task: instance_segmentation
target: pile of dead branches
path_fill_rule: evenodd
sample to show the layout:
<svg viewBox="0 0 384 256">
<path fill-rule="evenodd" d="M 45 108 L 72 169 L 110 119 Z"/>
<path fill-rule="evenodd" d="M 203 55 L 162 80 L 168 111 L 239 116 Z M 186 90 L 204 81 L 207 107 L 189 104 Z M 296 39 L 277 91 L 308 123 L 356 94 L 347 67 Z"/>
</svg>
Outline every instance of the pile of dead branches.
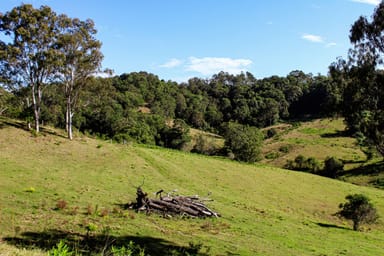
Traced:
<svg viewBox="0 0 384 256">
<path fill-rule="evenodd" d="M 209 209 L 204 203 L 204 201 L 208 201 L 208 199 L 201 199 L 197 196 L 187 196 L 173 195 L 169 193 L 163 197 L 162 194 L 163 190 L 157 191 L 155 199 L 149 198 L 147 193 L 143 192 L 142 188 L 138 186 L 136 194 L 137 196 L 136 203 L 132 204 L 132 208 L 136 209 L 138 211 L 143 211 L 147 213 L 153 212 L 157 212 L 163 214 L 163 216 L 170 216 L 179 215 L 183 216 L 204 218 L 207 217 L 219 217 L 220 214 Z"/>
</svg>

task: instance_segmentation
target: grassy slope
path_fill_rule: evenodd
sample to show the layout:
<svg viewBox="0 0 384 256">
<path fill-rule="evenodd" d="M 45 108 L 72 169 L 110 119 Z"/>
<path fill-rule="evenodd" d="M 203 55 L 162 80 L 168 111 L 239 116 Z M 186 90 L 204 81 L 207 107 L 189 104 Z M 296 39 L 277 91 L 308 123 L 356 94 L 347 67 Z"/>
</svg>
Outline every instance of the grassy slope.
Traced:
<svg viewBox="0 0 384 256">
<path fill-rule="evenodd" d="M 145 244 L 148 249 L 161 250 L 171 246 L 187 246 L 189 242 L 201 243 L 210 248 L 210 254 L 217 255 L 235 254 L 248 255 L 378 255 L 384 254 L 384 222 L 380 222 L 364 232 L 354 232 L 350 230 L 350 224 L 339 220 L 332 215 L 348 193 L 363 193 L 369 196 L 382 214 L 384 213 L 384 191 L 350 184 L 297 172 L 293 172 L 261 165 L 248 165 L 217 158 L 212 158 L 170 150 L 131 145 L 117 145 L 86 138 L 77 138 L 71 142 L 57 134 L 35 137 L 28 132 L 6 124 L 0 118 L 0 239 L 0 255 L 41 255 L 61 239 L 86 234 L 86 226 L 90 223 L 97 225 L 97 230 L 89 234 L 100 242 L 107 241 L 109 236 L 121 244 L 132 240 Z M 198 194 L 203 196 L 210 192 L 213 200 L 208 206 L 223 214 L 222 218 L 209 220 L 179 219 L 166 220 L 155 215 L 148 216 L 120 209 L 118 205 L 135 200 L 135 186 L 142 184 L 144 176 L 145 182 L 143 187 L 150 195 L 161 188 L 167 191 L 178 189 L 179 194 Z M 57 211 L 53 210 L 59 199 L 63 199 L 69 204 L 65 210 Z M 100 212 L 109 212 L 105 218 L 96 214 L 86 215 L 88 208 L 96 209 Z M 19 250 L 16 246 L 34 245 L 35 250 Z M 108 228 L 110 236 L 100 235 Z"/>
<path fill-rule="evenodd" d="M 277 126 L 278 132 L 280 126 L 280 134 L 272 139 L 267 140 L 264 146 L 264 154 L 276 152 L 280 156 L 274 159 L 264 161 L 267 163 L 282 167 L 289 159 L 293 160 L 296 156 L 300 154 L 306 157 L 314 157 L 319 160 L 323 160 L 328 156 L 334 156 L 349 162 L 355 162 L 365 160 L 365 155 L 355 143 L 355 139 L 343 136 L 343 131 L 346 129 L 342 119 L 320 119 L 309 122 L 302 122 L 299 126 L 295 127 L 284 125 Z M 279 151 L 279 148 L 288 145 L 290 148 L 289 153 L 285 154 Z"/>
<path fill-rule="evenodd" d="M 345 126 L 342 119 L 319 119 L 313 121 L 301 123 L 297 128 L 286 124 L 275 126 L 279 135 L 265 142 L 263 148 L 264 155 L 270 155 L 275 156 L 268 159 L 264 159 L 263 162 L 277 167 L 283 167 L 287 162 L 287 160 L 294 160 L 296 156 L 303 155 L 306 157 L 314 157 L 322 162 L 326 157 L 331 156 L 341 159 L 346 163 L 344 168 L 346 172 L 339 178 L 348 182 L 360 185 L 384 188 L 384 177 L 382 157 L 378 157 L 366 162 L 366 156 L 356 144 L 356 139 L 344 136 L 343 133 Z M 282 147 L 289 147 L 289 153 L 284 153 L 279 150 Z"/>
</svg>

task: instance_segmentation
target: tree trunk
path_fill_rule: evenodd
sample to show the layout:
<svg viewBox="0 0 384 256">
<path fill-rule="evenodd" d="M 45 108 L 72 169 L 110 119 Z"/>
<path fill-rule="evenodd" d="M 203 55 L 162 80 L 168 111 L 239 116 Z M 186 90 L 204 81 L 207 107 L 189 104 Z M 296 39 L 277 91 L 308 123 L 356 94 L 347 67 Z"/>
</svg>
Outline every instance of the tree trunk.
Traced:
<svg viewBox="0 0 384 256">
<path fill-rule="evenodd" d="M 354 231 L 358 231 L 359 229 L 359 222 L 355 220 L 353 222 L 353 229 Z"/>
<path fill-rule="evenodd" d="M 39 96 L 40 96 L 39 89 L 36 85 L 32 85 L 32 97 L 33 101 L 34 115 L 35 129 L 36 133 L 39 133 L 40 129 L 39 123 L 40 115 L 40 108 L 39 101 L 40 103 Z M 37 92 L 36 91 L 37 89 Z M 37 94 L 37 97 L 36 95 Z"/>
<path fill-rule="evenodd" d="M 71 99 L 70 95 L 67 95 L 66 113 L 66 127 L 67 135 L 68 139 L 72 140 L 73 139 L 72 126 L 72 119 L 73 115 L 71 107 Z"/>
</svg>

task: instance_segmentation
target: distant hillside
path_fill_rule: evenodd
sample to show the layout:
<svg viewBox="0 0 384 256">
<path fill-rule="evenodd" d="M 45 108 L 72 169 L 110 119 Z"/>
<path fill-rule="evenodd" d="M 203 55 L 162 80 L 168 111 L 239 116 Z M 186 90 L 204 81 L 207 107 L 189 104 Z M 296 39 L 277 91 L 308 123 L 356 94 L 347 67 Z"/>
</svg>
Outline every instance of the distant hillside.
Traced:
<svg viewBox="0 0 384 256">
<path fill-rule="evenodd" d="M 130 240 L 146 248 L 146 252 L 152 255 L 169 255 L 173 252 L 185 252 L 192 247 L 200 247 L 202 255 L 383 255 L 384 233 L 384 223 L 381 219 L 376 225 L 364 226 L 364 232 L 352 232 L 350 223 L 340 220 L 333 215 L 348 193 L 363 193 L 370 197 L 382 216 L 384 212 L 384 191 L 299 172 L 289 171 L 261 164 L 244 164 L 216 157 L 211 157 L 154 147 L 149 147 L 132 144 L 120 145 L 79 135 L 72 141 L 65 139 L 63 131 L 45 128 L 37 138 L 29 131 L 23 129 L 24 124 L 11 120 L 0 118 L 0 255 L 43 255 L 62 239 L 78 252 L 97 254 L 112 245 L 117 246 L 127 245 Z M 208 206 L 223 215 L 217 219 L 184 219 L 180 217 L 167 219 L 155 214 L 147 215 L 124 209 L 124 204 L 135 200 L 135 187 L 141 185 L 151 198 L 160 189 L 167 191 L 177 190 L 178 194 L 207 196 L 213 201 L 207 201 Z M 363 159 L 363 154 L 347 150 L 340 155 L 356 160 Z M 309 136 L 311 130 L 303 124 L 297 131 Z M 289 141 L 297 141 L 295 150 L 301 147 L 298 138 L 291 137 Z M 338 148 L 347 142 L 340 138 Z M 315 141 L 314 146 L 321 142 Z"/>
<path fill-rule="evenodd" d="M 345 164 L 345 172 L 338 178 L 356 184 L 384 188 L 384 176 L 382 158 L 379 156 L 367 162 L 367 157 L 356 143 L 355 139 L 345 135 L 345 126 L 342 118 L 338 119 L 318 119 L 313 121 L 303 122 L 292 124 L 281 124 L 265 128 L 265 130 L 275 130 L 276 135 L 265 141 L 263 148 L 264 159 L 261 162 L 278 167 L 284 167 L 288 160 L 294 160 L 298 155 L 302 155 L 306 157 L 313 157 L 322 162 L 327 157 L 335 157 L 342 160 Z"/>
</svg>

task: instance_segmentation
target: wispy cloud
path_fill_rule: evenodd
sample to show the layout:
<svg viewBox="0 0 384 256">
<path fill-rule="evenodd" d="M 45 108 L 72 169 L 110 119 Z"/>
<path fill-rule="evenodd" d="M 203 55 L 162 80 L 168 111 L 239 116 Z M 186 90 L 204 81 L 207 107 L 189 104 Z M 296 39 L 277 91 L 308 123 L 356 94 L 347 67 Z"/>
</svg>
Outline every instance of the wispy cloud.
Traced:
<svg viewBox="0 0 384 256">
<path fill-rule="evenodd" d="M 303 34 L 301 38 L 308 41 L 316 43 L 323 43 L 324 41 L 324 40 L 321 36 L 310 34 Z"/>
<path fill-rule="evenodd" d="M 338 46 L 336 42 L 329 42 L 321 36 L 312 34 L 303 34 L 301 37 L 302 39 L 313 43 L 317 43 L 322 45 L 327 48 Z"/>
<path fill-rule="evenodd" d="M 375 6 L 379 4 L 380 4 L 381 0 L 350 0 L 353 2 L 363 3 L 366 4 L 375 5 Z"/>
<path fill-rule="evenodd" d="M 211 75 L 217 73 L 221 71 L 227 72 L 233 74 L 238 74 L 242 72 L 248 70 L 245 68 L 252 64 L 252 61 L 248 59 L 234 59 L 230 58 L 208 57 L 198 58 L 194 57 L 190 57 L 187 65 L 186 66 L 186 71 L 192 71 L 197 72 L 203 75 Z"/>
<path fill-rule="evenodd" d="M 160 67 L 165 68 L 172 68 L 180 66 L 183 62 L 184 61 L 174 58 L 171 59 L 167 62 L 161 65 L 160 66 Z"/>
<path fill-rule="evenodd" d="M 337 46 L 337 43 L 333 42 L 329 42 L 331 43 L 327 43 L 325 46 L 328 48 L 332 47 Z"/>
</svg>

